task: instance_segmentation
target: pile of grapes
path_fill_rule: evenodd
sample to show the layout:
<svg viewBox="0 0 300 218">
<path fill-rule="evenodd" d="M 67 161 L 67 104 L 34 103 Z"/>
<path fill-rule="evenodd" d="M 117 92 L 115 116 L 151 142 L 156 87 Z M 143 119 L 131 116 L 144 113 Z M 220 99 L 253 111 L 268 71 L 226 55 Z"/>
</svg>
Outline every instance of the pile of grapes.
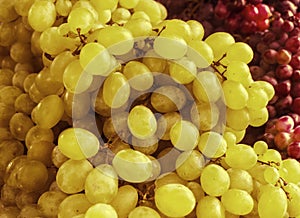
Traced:
<svg viewBox="0 0 300 218">
<path fill-rule="evenodd" d="M 0 4 L 0 210 L 0 217 L 11 218 L 239 218 L 300 218 L 300 115 L 299 111 L 300 97 L 300 31 L 297 1 L 267 2 L 257 1 L 174 1 L 134 0 L 29 0 L 15 1 L 3 0 Z"/>
</svg>

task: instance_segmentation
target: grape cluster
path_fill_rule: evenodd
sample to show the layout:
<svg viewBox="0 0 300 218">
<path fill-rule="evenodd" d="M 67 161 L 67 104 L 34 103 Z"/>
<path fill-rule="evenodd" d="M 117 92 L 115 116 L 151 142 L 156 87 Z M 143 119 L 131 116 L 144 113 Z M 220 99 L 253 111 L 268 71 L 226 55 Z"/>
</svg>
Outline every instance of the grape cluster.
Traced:
<svg viewBox="0 0 300 218">
<path fill-rule="evenodd" d="M 241 143 L 249 126 L 256 127 L 264 125 L 268 120 L 268 102 L 274 98 L 275 91 L 272 85 L 265 81 L 253 81 L 250 65 L 255 54 L 246 42 L 238 42 L 231 34 L 221 31 L 211 34 L 206 33 L 201 22 L 194 20 L 167 19 L 167 10 L 162 4 L 152 0 L 137 0 L 81 1 L 71 0 L 13 1 L 3 0 L 0 9 L 0 54 L 1 58 L 0 81 L 0 184 L 1 190 L 0 217 L 29 218 L 35 217 L 84 218 L 155 218 L 246 217 L 300 217 L 300 163 L 294 159 L 283 159 L 278 151 L 269 148 L 263 140 L 250 144 Z"/>
</svg>

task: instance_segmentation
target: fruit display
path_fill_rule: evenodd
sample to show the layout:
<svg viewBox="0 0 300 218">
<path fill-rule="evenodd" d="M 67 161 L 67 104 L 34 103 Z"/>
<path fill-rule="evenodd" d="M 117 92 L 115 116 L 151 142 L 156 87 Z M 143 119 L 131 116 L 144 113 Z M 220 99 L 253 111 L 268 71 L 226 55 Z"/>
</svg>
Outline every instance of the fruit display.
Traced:
<svg viewBox="0 0 300 218">
<path fill-rule="evenodd" d="M 298 1 L 277 1 L 243 0 L 231 1 L 223 0 L 213 1 L 95 0 L 29 0 L 15 1 L 3 0 L 0 4 L 0 185 L 1 192 L 0 207 L 0 217 L 11 218 L 232 218 L 300 218 L 300 129 L 299 94 L 300 46 Z"/>
</svg>

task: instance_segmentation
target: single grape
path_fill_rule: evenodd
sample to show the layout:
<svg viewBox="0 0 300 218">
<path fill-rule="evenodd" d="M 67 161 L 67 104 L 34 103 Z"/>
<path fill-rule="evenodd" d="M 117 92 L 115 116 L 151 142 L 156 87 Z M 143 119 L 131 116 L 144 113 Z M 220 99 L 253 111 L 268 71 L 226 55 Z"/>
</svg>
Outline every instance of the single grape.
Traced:
<svg viewBox="0 0 300 218">
<path fill-rule="evenodd" d="M 211 65 L 214 59 L 214 54 L 212 49 L 209 44 L 204 41 L 196 40 L 192 40 L 188 42 L 188 46 L 189 46 L 187 53 L 187 57 L 195 63 L 197 67 L 201 68 L 205 68 Z"/>
<path fill-rule="evenodd" d="M 78 30 L 80 33 L 81 34 L 86 34 L 92 27 L 95 21 L 93 16 L 91 12 L 87 9 L 83 7 L 77 7 L 79 8 L 72 9 L 68 17 L 68 23 L 72 32 L 77 33 Z"/>
<path fill-rule="evenodd" d="M 250 195 L 253 190 L 253 180 L 251 174 L 245 170 L 234 168 L 229 168 L 227 171 L 230 177 L 230 189 L 238 189 L 247 191 Z"/>
<path fill-rule="evenodd" d="M 158 212 L 153 209 L 149 207 L 143 206 L 139 206 L 135 208 L 129 213 L 128 218 L 137 218 L 141 217 L 146 218 L 159 218 L 161 217 Z"/>
<path fill-rule="evenodd" d="M 225 217 L 225 209 L 218 198 L 211 196 L 206 196 L 202 198 L 201 198 L 197 205 L 196 210 L 196 212 L 197 218 L 214 217 Z"/>
<path fill-rule="evenodd" d="M 115 210 L 111 205 L 103 203 L 97 203 L 90 207 L 86 212 L 84 217 L 87 218 L 93 218 L 98 216 L 104 218 L 118 218 L 118 216 Z"/>
</svg>

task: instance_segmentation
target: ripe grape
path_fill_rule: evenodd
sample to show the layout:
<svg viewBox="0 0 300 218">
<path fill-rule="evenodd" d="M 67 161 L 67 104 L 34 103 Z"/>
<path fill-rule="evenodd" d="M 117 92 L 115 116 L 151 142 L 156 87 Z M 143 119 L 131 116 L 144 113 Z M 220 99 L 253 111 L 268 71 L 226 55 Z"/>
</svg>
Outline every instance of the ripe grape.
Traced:
<svg viewBox="0 0 300 218">
<path fill-rule="evenodd" d="M 79 193 L 79 194 L 70 195 L 65 198 L 60 204 L 58 208 L 58 217 L 61 218 L 65 217 L 66 218 L 71 218 L 77 215 L 84 213 L 93 205 L 92 203 L 88 201 L 87 197 L 83 193 Z"/>
<path fill-rule="evenodd" d="M 92 218 L 96 216 L 100 216 L 104 218 L 118 218 L 118 216 L 115 210 L 111 205 L 103 203 L 97 203 L 90 207 L 86 212 L 84 217 L 88 218 Z"/>
</svg>

